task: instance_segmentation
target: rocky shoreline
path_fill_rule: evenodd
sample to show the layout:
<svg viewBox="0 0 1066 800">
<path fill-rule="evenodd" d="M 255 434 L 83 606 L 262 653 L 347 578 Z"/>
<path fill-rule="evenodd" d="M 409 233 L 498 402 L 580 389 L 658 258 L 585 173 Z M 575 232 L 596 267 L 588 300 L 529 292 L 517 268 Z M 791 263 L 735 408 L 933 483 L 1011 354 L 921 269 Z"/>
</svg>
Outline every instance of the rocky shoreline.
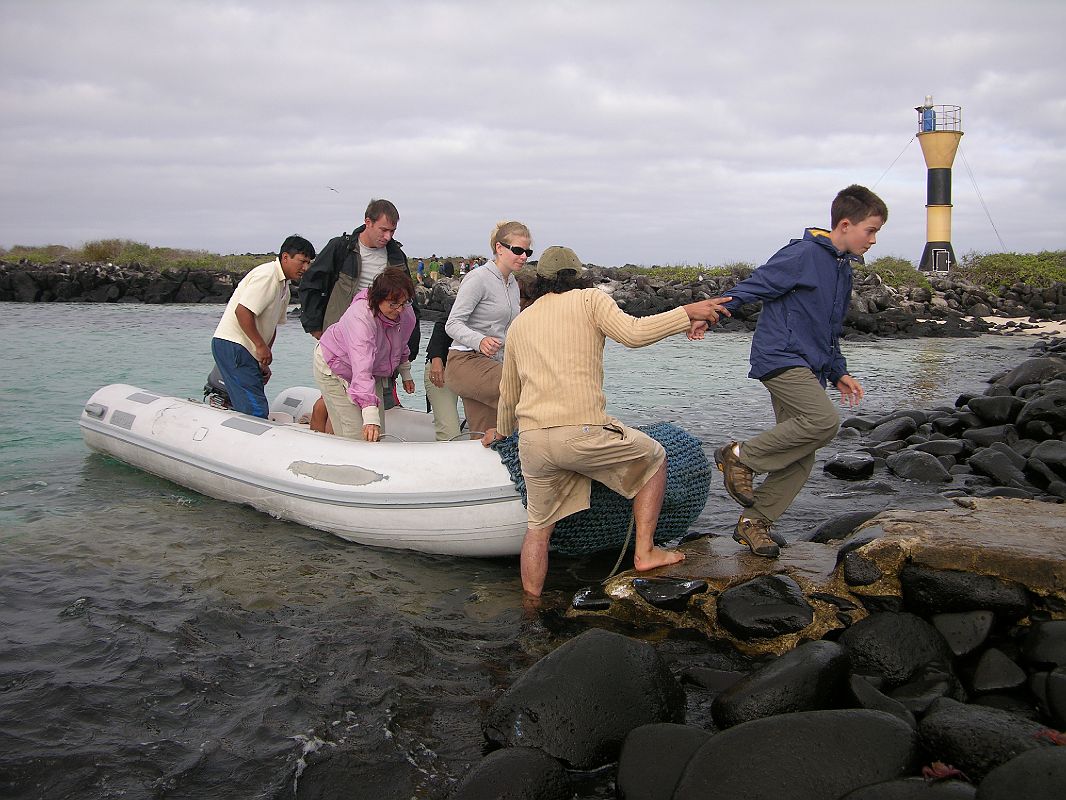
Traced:
<svg viewBox="0 0 1066 800">
<path fill-rule="evenodd" d="M 943 337 L 972 336 L 995 331 L 997 326 L 987 318 L 1027 318 L 1030 322 L 1066 320 L 1066 284 L 1058 283 L 1046 289 L 1017 284 L 995 293 L 954 278 L 932 278 L 932 290 L 922 287 L 897 289 L 887 286 L 877 274 L 856 275 L 851 305 L 845 324 L 845 339 L 856 340 L 874 337 Z M 100 264 L 76 264 L 58 263 L 41 266 L 0 260 L 0 301 L 19 302 L 168 303 L 226 303 L 242 275 L 220 271 L 185 269 L 156 270 Z M 598 287 L 612 296 L 622 310 L 635 316 L 649 316 L 695 300 L 724 295 L 748 273 L 739 271 L 732 275 L 690 281 L 661 279 L 637 273 L 627 267 L 591 267 L 588 274 Z M 444 278 L 416 288 L 424 319 L 435 320 L 449 313 L 460 280 Z M 718 329 L 728 331 L 754 330 L 761 304 L 742 305 L 731 319 L 724 320 Z"/>
<path fill-rule="evenodd" d="M 784 546 L 779 560 L 757 558 L 727 535 L 708 535 L 682 543 L 686 561 L 650 575 L 625 572 L 573 596 L 563 623 L 584 630 L 533 665 L 483 711 L 481 724 L 487 756 L 472 765 L 448 796 L 453 800 L 511 797 L 539 800 L 616 796 L 634 800 L 686 800 L 706 797 L 883 800 L 954 798 L 1052 800 L 1066 795 L 1066 515 L 1060 504 L 1066 495 L 1066 339 L 1038 340 L 1034 357 L 992 380 L 984 393 L 960 395 L 954 406 L 847 420 L 823 469 L 851 487 L 886 473 L 945 500 L 940 510 L 857 512 L 835 518 Z M 314 755 L 301 777 L 296 797 L 342 797 L 340 777 L 356 771 L 360 755 L 335 750 Z M 397 772 L 387 784 L 404 788 L 411 779 Z"/>
<path fill-rule="evenodd" d="M 593 627 L 536 663 L 489 708 L 481 722 L 490 754 L 468 771 L 451 797 L 466 800 L 494 797 L 569 798 L 579 777 L 600 771 L 598 788 L 628 799 L 683 800 L 706 797 L 868 800 L 922 798 L 1058 798 L 1066 795 L 1066 537 L 1066 515 L 1059 505 L 1066 496 L 1066 339 L 1038 342 L 1039 354 L 991 381 L 985 393 L 959 396 L 955 406 L 846 421 L 825 471 L 843 482 L 868 480 L 880 470 L 930 488 L 947 484 L 944 510 L 847 514 L 786 545 L 777 561 L 757 558 L 726 536 L 705 536 L 682 544 L 687 560 L 650 576 L 627 572 L 575 595 L 568 617 Z M 514 794 L 516 774 L 528 790 Z"/>
</svg>

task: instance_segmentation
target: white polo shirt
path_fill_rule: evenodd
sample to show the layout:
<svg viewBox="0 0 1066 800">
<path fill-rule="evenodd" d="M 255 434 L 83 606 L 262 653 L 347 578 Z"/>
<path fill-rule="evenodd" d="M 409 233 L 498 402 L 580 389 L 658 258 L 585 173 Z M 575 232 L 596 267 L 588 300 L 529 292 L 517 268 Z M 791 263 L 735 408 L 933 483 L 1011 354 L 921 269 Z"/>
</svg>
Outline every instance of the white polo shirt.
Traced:
<svg viewBox="0 0 1066 800">
<path fill-rule="evenodd" d="M 269 345 L 278 325 L 285 323 L 290 294 L 288 281 L 283 272 L 279 258 L 251 269 L 238 284 L 228 303 L 220 321 L 214 333 L 214 337 L 234 342 L 241 345 L 255 357 L 255 346 L 241 328 L 236 316 L 237 305 L 243 305 L 256 316 L 256 327 L 264 342 Z"/>
</svg>

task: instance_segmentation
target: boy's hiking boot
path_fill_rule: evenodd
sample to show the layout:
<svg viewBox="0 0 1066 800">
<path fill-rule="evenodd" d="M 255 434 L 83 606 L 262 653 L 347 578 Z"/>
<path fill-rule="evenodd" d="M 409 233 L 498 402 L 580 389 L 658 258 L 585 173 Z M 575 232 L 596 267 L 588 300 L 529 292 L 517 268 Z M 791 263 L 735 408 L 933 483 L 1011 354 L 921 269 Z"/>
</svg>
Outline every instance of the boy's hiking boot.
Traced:
<svg viewBox="0 0 1066 800">
<path fill-rule="evenodd" d="M 779 554 L 779 547 L 770 536 L 771 523 L 767 520 L 760 518 L 752 518 L 741 516 L 735 528 L 733 536 L 734 540 L 746 546 L 756 555 L 769 558 L 776 558 Z"/>
<path fill-rule="evenodd" d="M 724 485 L 727 492 L 735 501 L 745 507 L 751 507 L 755 501 L 753 494 L 753 480 L 755 472 L 741 462 L 736 454 L 736 442 L 731 442 L 715 450 L 714 459 L 718 470 L 722 472 Z"/>
</svg>

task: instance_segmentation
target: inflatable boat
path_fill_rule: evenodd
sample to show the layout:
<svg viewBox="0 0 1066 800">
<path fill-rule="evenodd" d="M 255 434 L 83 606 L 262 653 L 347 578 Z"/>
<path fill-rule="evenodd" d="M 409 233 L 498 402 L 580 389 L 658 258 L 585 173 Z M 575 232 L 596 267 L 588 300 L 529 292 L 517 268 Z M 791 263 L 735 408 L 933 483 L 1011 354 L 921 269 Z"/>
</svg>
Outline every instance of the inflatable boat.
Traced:
<svg viewBox="0 0 1066 800">
<path fill-rule="evenodd" d="M 519 554 L 526 527 L 526 513 L 519 494 L 498 454 L 471 440 L 436 442 L 432 415 L 396 406 L 384 413 L 384 440 L 372 444 L 311 431 L 304 422 L 320 394 L 317 389 L 294 387 L 281 392 L 271 405 L 271 419 L 254 418 L 195 400 L 166 396 L 126 384 L 112 384 L 97 390 L 83 408 L 79 425 L 89 448 L 213 498 L 245 504 L 276 517 L 318 529 L 361 544 L 452 555 L 488 557 Z"/>
</svg>

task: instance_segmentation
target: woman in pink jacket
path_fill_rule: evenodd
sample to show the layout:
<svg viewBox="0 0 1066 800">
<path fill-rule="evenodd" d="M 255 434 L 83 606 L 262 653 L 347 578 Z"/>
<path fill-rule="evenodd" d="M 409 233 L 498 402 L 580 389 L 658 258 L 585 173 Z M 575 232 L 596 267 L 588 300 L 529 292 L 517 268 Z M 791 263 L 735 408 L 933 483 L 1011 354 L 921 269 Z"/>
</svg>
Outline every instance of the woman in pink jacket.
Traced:
<svg viewBox="0 0 1066 800">
<path fill-rule="evenodd" d="M 334 431 L 340 437 L 378 442 L 382 431 L 382 380 L 390 377 L 399 369 L 405 392 L 412 393 L 416 387 L 411 375 L 410 353 L 407 342 L 417 321 L 410 305 L 415 290 L 412 280 L 404 270 L 390 267 L 381 272 L 367 289 L 361 290 L 338 321 L 323 333 L 315 350 L 313 368 L 316 381 L 322 393 Z"/>
</svg>

